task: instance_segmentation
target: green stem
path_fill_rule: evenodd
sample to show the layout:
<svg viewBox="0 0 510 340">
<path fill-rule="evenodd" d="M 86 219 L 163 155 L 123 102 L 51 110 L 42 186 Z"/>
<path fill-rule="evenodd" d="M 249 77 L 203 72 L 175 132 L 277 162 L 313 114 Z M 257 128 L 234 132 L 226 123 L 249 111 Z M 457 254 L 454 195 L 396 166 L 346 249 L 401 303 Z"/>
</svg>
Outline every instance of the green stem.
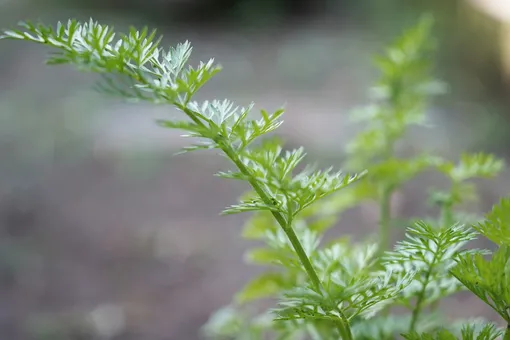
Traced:
<svg viewBox="0 0 510 340">
<path fill-rule="evenodd" d="M 299 240 L 293 229 L 288 224 L 284 216 L 279 212 L 272 211 L 271 213 L 286 234 L 308 275 L 314 286 L 317 291 L 324 293 L 324 289 L 320 280 L 310 261 Z M 266 204 L 271 205 L 273 204 L 271 197 L 262 188 L 256 181 L 247 167 L 243 163 L 230 145 L 222 145 L 220 146 L 230 160 L 236 165 L 240 172 L 247 176 L 250 184 L 255 191 Z M 179 107 L 198 125 L 204 126 L 204 124 L 194 115 L 192 111 L 183 106 Z"/>
<path fill-rule="evenodd" d="M 271 211 L 274 218 L 286 234 L 315 289 L 322 294 L 327 294 L 313 266 L 295 232 L 281 212 Z M 252 175 L 250 170 L 244 165 L 234 150 L 230 145 L 220 143 L 220 147 L 229 159 L 234 163 L 241 173 L 247 176 L 248 181 L 254 190 L 265 203 L 269 205 L 274 204 L 270 196 L 259 184 Z M 353 340 L 352 334 L 348 320 L 344 314 L 331 301 L 331 307 L 338 310 L 340 317 L 336 324 L 336 326 L 343 340 Z M 197 118 L 193 112 L 184 105 L 176 105 L 199 126 L 205 127 L 202 121 Z"/>
<path fill-rule="evenodd" d="M 273 215 L 278 222 L 281 226 L 292 245 L 301 262 L 317 291 L 325 293 L 323 286 L 304 249 L 293 228 L 289 226 L 281 224 L 279 218 L 282 215 L 273 211 Z"/>
<path fill-rule="evenodd" d="M 316 290 L 322 294 L 326 293 L 321 281 L 318 276 L 314 268 L 294 230 L 283 215 L 279 212 L 271 211 L 273 216 L 285 233 L 293 247 L 299 259 Z M 227 145 L 223 145 L 222 149 L 226 154 L 243 174 L 247 175 L 249 183 L 255 191 L 265 203 L 269 205 L 273 204 L 271 197 L 264 191 L 253 177 L 248 168 L 244 165 L 231 147 Z M 337 328 L 341 335 L 342 339 L 347 340 L 352 340 L 352 333 L 347 318 L 339 311 L 341 316 L 336 324 Z M 336 309 L 336 307 L 332 302 L 332 307 Z"/>
<path fill-rule="evenodd" d="M 503 340 L 510 340 L 510 324 L 508 324 L 504 335 Z"/>
<path fill-rule="evenodd" d="M 324 292 L 322 284 L 306 253 L 293 229 L 288 224 L 284 216 L 280 212 L 270 211 L 275 219 L 282 228 L 286 234 L 302 264 L 316 290 L 320 292 Z M 230 146 L 224 146 L 223 150 L 226 154 L 243 174 L 247 175 L 250 184 L 254 190 L 266 204 L 271 205 L 273 204 L 272 200 L 269 194 L 267 194 L 255 180 L 248 169 L 241 161 Z"/>
<path fill-rule="evenodd" d="M 337 328 L 340 334 L 342 340 L 353 340 L 353 338 L 349 323 L 348 322 L 344 315 L 342 314 L 339 320 L 341 321 L 337 323 Z"/>
<path fill-rule="evenodd" d="M 452 207 L 452 203 L 448 200 L 441 203 L 441 213 L 440 227 L 443 228 L 447 228 L 453 224 L 454 222 Z M 436 311 L 439 307 L 440 300 L 435 300 L 437 301 L 432 302 L 430 306 L 431 311 Z"/>
<path fill-rule="evenodd" d="M 426 291 L 428 284 L 437 260 L 437 253 L 435 253 L 431 263 L 427 272 L 426 273 L 422 288 L 419 293 L 417 297 L 416 305 L 412 312 L 412 316 L 411 319 L 409 332 L 415 331 L 419 315 L 423 307 L 423 303 L 425 299 Z"/>
<path fill-rule="evenodd" d="M 380 211 L 379 234 L 379 240 L 378 255 L 379 257 L 386 251 L 390 248 L 391 224 L 391 199 L 393 191 L 390 187 L 384 186 L 382 189 L 380 201 Z"/>
<path fill-rule="evenodd" d="M 414 309 L 413 308 L 412 316 L 411 320 L 410 327 L 409 331 L 412 332 L 414 331 L 416 327 L 416 323 L 418 319 L 419 313 L 421 309 L 421 305 L 422 299 L 419 295 L 417 303 Z"/>
</svg>

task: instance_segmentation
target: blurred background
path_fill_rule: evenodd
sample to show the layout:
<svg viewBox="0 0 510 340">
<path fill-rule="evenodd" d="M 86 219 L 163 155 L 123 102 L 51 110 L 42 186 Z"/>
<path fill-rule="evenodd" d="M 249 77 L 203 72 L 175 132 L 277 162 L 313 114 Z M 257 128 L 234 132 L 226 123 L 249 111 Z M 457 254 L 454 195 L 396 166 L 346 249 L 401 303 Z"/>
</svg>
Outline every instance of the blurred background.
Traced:
<svg viewBox="0 0 510 340">
<path fill-rule="evenodd" d="M 226 165 L 216 154 L 172 156 L 183 144 L 178 132 L 158 128 L 153 121 L 172 113 L 172 108 L 125 104 L 91 91 L 95 78 L 66 67 L 50 68 L 43 63 L 47 50 L 42 47 L 3 40 L 0 51 L 0 339 L 19 340 L 117 339 L 128 340 L 198 340 L 200 327 L 214 310 L 230 302 L 231 297 L 258 269 L 243 264 L 242 253 L 248 244 L 238 239 L 244 216 L 222 217 L 217 215 L 247 188 L 212 176 Z M 244 106 L 254 100 L 259 108 L 274 110 L 285 104 L 287 115 L 281 132 L 291 145 L 305 145 L 311 161 L 340 166 L 344 144 L 353 134 L 345 114 L 367 101 L 368 88 L 377 74 L 371 63 L 372 55 L 428 10 L 436 16 L 438 48 L 436 76 L 450 84 L 450 93 L 436 100 L 429 111 L 434 128 L 410 137 L 406 144 L 413 151 L 426 148 L 456 159 L 461 151 L 491 151 L 506 159 L 510 156 L 510 95 L 510 2 L 503 0 L 391 0 L 381 1 L 357 0 L 0 0 L 0 25 L 6 29 L 25 19 L 55 23 L 59 20 L 93 18 L 123 31 L 131 25 L 157 28 L 169 46 L 189 39 L 194 47 L 193 62 L 215 57 L 225 68 L 201 94 L 201 98 L 233 99 Z M 401 216 L 425 214 L 426 187 L 436 179 L 424 176 L 396 196 L 393 209 Z M 347 233 L 367 233 L 376 226 L 376 208 L 367 206 L 348 213 L 337 230 Z M 508 173 L 498 180 L 483 183 L 480 202 L 473 209 L 483 212 L 510 188 Z M 478 316 L 487 310 L 475 302 L 467 310 L 448 305 L 459 316 Z"/>
</svg>

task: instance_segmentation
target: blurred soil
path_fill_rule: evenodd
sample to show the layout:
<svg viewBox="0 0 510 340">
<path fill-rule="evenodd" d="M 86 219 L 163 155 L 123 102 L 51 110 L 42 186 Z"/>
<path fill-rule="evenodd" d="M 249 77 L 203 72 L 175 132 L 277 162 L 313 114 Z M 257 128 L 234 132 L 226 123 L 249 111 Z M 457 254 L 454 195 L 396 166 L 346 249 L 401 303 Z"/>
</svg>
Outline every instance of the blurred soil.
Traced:
<svg viewBox="0 0 510 340">
<path fill-rule="evenodd" d="M 6 94 L 0 109 L 21 115 L 45 109 L 60 123 L 59 112 L 82 111 L 89 121 L 96 118 L 86 110 L 95 110 L 108 116 L 92 134 L 85 136 L 81 142 L 88 151 L 72 161 L 51 160 L 56 144 L 41 164 L 31 156 L 14 173 L 29 173 L 22 187 L 10 185 L 11 177 L 5 177 L 0 205 L 0 339 L 19 340 L 63 340 L 94 339 L 83 321 L 100 320 L 96 325 L 108 340 L 198 340 L 198 330 L 214 310 L 229 302 L 233 294 L 258 270 L 243 263 L 242 253 L 248 244 L 238 239 L 245 215 L 223 217 L 218 215 L 223 208 L 233 203 L 246 187 L 212 176 L 215 172 L 228 166 L 215 154 L 168 157 L 183 142 L 176 135 L 153 126 L 151 119 L 167 113 L 165 108 L 147 110 L 147 117 L 139 113 L 146 108 L 105 105 L 96 97 L 78 94 L 89 86 L 88 78 L 67 70 L 53 73 L 42 65 L 43 50 L 19 48 L 18 53 L 3 54 L 8 66 L 0 70 L 5 80 L 0 87 Z M 288 113 L 282 132 L 291 144 L 304 144 L 311 153 L 310 158 L 337 164 L 343 144 L 354 131 L 348 127 L 345 111 L 362 101 L 371 72 L 358 70 L 367 66 L 373 43 L 347 30 L 342 35 L 321 30 L 317 27 L 305 27 L 284 34 L 274 41 L 270 36 L 256 40 L 239 41 L 229 35 L 188 38 L 198 47 L 198 58 L 204 55 L 216 56 L 225 67 L 226 76 L 220 79 L 221 85 L 205 94 L 236 99 L 246 105 L 253 99 L 262 107 L 274 109 L 286 102 Z M 472 125 L 458 133 L 448 133 L 451 120 L 439 120 L 436 131 L 425 136 L 412 135 L 407 142 L 405 152 L 417 150 L 425 143 L 447 154 L 456 155 L 465 143 L 465 131 L 477 130 Z M 425 176 L 395 196 L 394 211 L 401 216 L 422 215 L 431 211 L 425 205 L 427 185 L 435 178 Z M 367 204 L 346 214 L 335 232 L 362 236 L 372 231 L 377 222 L 376 208 Z M 473 210 L 486 211 L 510 186 L 507 180 L 484 185 L 479 203 Z M 444 307 L 466 318 L 484 309 L 470 300 L 456 299 Z M 14 127 L 31 151 L 40 141 Z M 62 131 L 72 135 L 78 123 L 71 121 L 61 129 L 48 135 L 56 139 Z M 9 162 L 16 150 L 5 147 L 0 155 Z M 341 41 L 350 48 L 341 53 L 332 49 Z M 301 76 L 299 69 L 311 73 Z M 441 116 L 443 112 L 439 110 L 431 114 Z"/>
</svg>

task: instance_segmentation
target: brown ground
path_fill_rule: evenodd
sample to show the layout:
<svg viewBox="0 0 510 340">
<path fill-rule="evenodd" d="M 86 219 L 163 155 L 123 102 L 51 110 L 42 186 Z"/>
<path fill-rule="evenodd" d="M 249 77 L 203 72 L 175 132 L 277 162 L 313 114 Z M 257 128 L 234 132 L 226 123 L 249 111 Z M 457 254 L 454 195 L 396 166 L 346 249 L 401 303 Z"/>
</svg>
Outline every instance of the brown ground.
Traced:
<svg viewBox="0 0 510 340">
<path fill-rule="evenodd" d="M 127 326 L 114 339 L 131 340 L 193 340 L 211 312 L 230 301 L 232 295 L 256 271 L 242 262 L 242 254 L 247 244 L 238 239 L 243 216 L 225 217 L 217 216 L 221 209 L 234 202 L 245 187 L 211 176 L 217 170 L 226 168 L 217 156 L 187 155 L 171 158 L 161 156 L 173 152 L 181 141 L 174 138 L 175 134 L 153 128 L 150 119 L 138 114 L 141 108 L 109 107 L 100 103 L 94 110 L 108 114 L 110 119 L 102 124 L 103 129 L 85 138 L 85 149 L 95 150 L 72 163 L 60 161 L 55 145 L 40 163 L 29 155 L 16 174 L 27 172 L 27 189 L 8 191 L 13 187 L 8 176 L 1 187 L 7 190 L 0 199 L 0 339 L 28 340 L 27 330 L 40 333 L 49 328 L 64 331 L 68 328 L 80 329 L 80 320 L 101 305 L 110 304 L 122 308 Z M 270 39 L 260 39 L 253 44 L 225 35 L 189 38 L 198 46 L 198 55 L 217 56 L 227 72 L 219 88 L 206 94 L 222 98 L 231 93 L 244 104 L 252 100 L 271 110 L 287 101 L 288 114 L 282 133 L 292 141 L 313 150 L 311 158 L 331 159 L 335 162 L 344 142 L 352 131 L 346 128 L 345 110 L 361 100 L 369 72 L 361 71 L 372 44 L 347 32 L 339 38 L 337 33 L 304 28 L 275 42 Z M 71 111 L 85 111 L 99 99 L 80 92 L 89 85 L 82 83 L 82 76 L 66 70 L 54 73 L 41 65 L 42 49 L 24 50 L 20 46 L 19 55 L 11 51 L 3 56 L 8 61 L 1 74 L 7 81 L 0 86 L 8 94 L 1 98 L 3 111 L 32 117 L 45 111 L 58 122 Z M 394 212 L 404 216 L 424 213 L 424 189 L 430 179 L 426 177 L 395 197 Z M 425 143 L 454 156 L 466 140 L 445 135 L 445 119 L 441 123 L 433 135 L 409 138 L 406 151 L 415 150 Z M 368 206 L 349 213 L 337 230 L 343 233 L 363 234 L 371 231 L 377 220 L 376 210 Z M 49 128 L 48 135 L 34 137 L 24 130 L 4 129 L 4 134 L 14 130 L 32 151 L 42 138 L 59 139 L 63 131 L 74 133 L 77 123 L 71 119 L 54 131 Z M 329 57 L 312 66 L 307 58 L 292 59 L 292 66 L 276 60 L 287 52 L 299 50 L 300 43 L 322 53 L 308 58 Z M 509 187 L 505 181 L 483 187 L 481 204 L 476 209 L 483 211 Z M 444 307 L 462 316 L 477 315 L 478 305 L 461 301 L 466 308 L 457 308 L 458 300 Z M 340 41 L 350 47 L 337 54 L 321 50 Z M 309 66 L 311 76 L 301 79 L 291 70 Z M 90 335 L 66 334 L 56 340 L 91 339 Z M 7 146 L 0 151 L 9 164 L 16 151 Z M 147 155 L 136 150 L 147 146 L 164 152 Z M 149 110 L 150 118 L 168 114 L 163 110 Z M 302 32 L 317 32 L 315 36 L 301 42 Z M 278 52 L 274 46 L 286 42 L 287 50 Z M 127 152 L 132 153 L 130 163 L 123 160 Z M 332 71 L 324 72 L 324 64 Z M 34 340 L 57 339 L 40 337 Z M 251 79 L 246 84 L 239 79 Z"/>
</svg>

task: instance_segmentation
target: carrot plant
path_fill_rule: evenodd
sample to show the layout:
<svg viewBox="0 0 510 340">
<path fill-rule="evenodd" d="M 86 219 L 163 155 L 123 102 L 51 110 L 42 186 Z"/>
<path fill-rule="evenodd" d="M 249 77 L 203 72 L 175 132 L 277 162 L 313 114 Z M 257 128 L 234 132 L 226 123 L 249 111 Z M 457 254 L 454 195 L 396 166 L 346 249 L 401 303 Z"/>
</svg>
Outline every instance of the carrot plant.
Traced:
<svg viewBox="0 0 510 340">
<path fill-rule="evenodd" d="M 407 158 L 399 157 L 396 149 L 413 125 L 426 125 L 426 106 L 432 96 L 443 91 L 445 87 L 430 76 L 434 46 L 431 36 L 432 21 L 426 16 L 390 45 L 375 60 L 381 75 L 373 89 L 372 103 L 352 115 L 366 127 L 346 146 L 346 172 L 305 166 L 303 170 L 297 170 L 305 157 L 304 149 L 287 150 L 278 138 L 268 136 L 282 124 L 283 109 L 272 112 L 261 110 L 255 118 L 252 104 L 241 108 L 229 100 L 193 101 L 194 95 L 222 68 L 211 60 L 194 67 L 187 64 L 192 48 L 188 41 L 166 50 L 161 47 L 155 31 L 131 29 L 127 34 L 116 35 L 112 28 L 91 20 L 83 23 L 73 20 L 53 26 L 23 22 L 21 30 L 4 30 L 0 38 L 26 41 L 46 45 L 54 49 L 47 64 L 71 64 L 81 70 L 98 73 L 101 77 L 97 87 L 99 91 L 129 100 L 171 105 L 182 113 L 182 120 L 161 120 L 157 122 L 161 127 L 182 130 L 196 141 L 183 152 L 205 149 L 217 150 L 230 161 L 232 169 L 216 174 L 223 178 L 245 182 L 251 188 L 237 203 L 225 209 L 224 214 L 251 213 L 242 234 L 245 239 L 261 240 L 261 246 L 247 251 L 247 261 L 269 268 L 245 286 L 228 306 L 213 314 L 203 329 L 205 337 L 215 339 L 315 339 L 374 340 L 403 338 L 411 340 L 427 339 L 510 339 L 510 329 L 479 319 L 445 323 L 438 308 L 439 302 L 462 290 L 469 290 L 499 314 L 506 325 L 510 325 L 510 199 L 502 199 L 484 219 L 466 218 L 461 205 L 477 195 L 471 179 L 495 177 L 503 166 L 503 162 L 490 154 L 463 154 L 456 163 L 426 152 Z M 425 170 L 436 170 L 448 178 L 451 184 L 445 190 L 432 192 L 432 199 L 440 208 L 440 217 L 409 221 L 405 238 L 392 247 L 390 234 L 397 218 L 391 214 L 391 196 L 403 185 Z M 322 243 L 325 232 L 334 226 L 344 211 L 365 201 L 377 202 L 380 212 L 378 237 L 357 242 L 345 237 Z M 495 251 L 467 248 L 466 244 L 481 236 L 495 243 Z M 257 308 L 257 302 L 268 299 L 277 302 L 268 310 Z"/>
</svg>

